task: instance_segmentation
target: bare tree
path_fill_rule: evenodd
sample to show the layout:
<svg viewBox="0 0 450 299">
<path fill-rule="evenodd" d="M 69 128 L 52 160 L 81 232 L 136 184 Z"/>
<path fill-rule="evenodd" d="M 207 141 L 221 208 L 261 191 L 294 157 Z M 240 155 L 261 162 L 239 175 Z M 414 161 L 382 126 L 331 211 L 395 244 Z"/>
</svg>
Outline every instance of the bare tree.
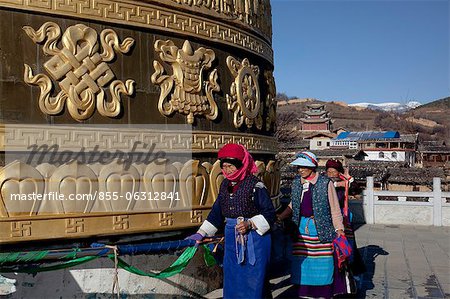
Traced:
<svg viewBox="0 0 450 299">
<path fill-rule="evenodd" d="M 296 114 L 292 111 L 285 113 L 281 113 L 277 115 L 277 123 L 275 135 L 276 139 L 277 137 L 278 142 L 285 142 L 292 141 L 295 137 L 296 135 L 292 125 L 294 123 L 296 123 Z"/>
</svg>

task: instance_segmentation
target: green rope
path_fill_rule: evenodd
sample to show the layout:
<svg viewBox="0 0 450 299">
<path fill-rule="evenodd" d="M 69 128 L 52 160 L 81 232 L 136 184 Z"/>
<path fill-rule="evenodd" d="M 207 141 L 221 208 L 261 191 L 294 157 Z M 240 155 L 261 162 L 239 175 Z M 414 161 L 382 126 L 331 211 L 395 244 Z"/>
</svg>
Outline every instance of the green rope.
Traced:
<svg viewBox="0 0 450 299">
<path fill-rule="evenodd" d="M 35 267 L 18 267 L 0 268 L 0 274 L 1 272 L 5 273 L 12 272 L 26 273 L 35 274 L 40 272 L 44 272 L 63 269 L 68 268 L 82 264 L 90 261 L 99 258 L 99 256 L 85 256 L 87 257 L 83 257 L 77 258 L 73 260 L 67 261 L 60 264 L 48 266 L 46 267 L 39 266 Z"/>
<path fill-rule="evenodd" d="M 179 273 L 184 270 L 189 262 L 193 257 L 197 250 L 197 248 L 193 247 L 188 247 L 174 263 L 170 266 L 164 270 L 158 273 L 151 273 L 145 272 L 141 270 L 130 265 L 123 260 L 118 257 L 118 267 L 119 267 L 129 272 L 142 276 L 146 276 L 160 279 L 169 277 Z M 114 255 L 111 254 L 107 256 L 114 261 Z"/>
<path fill-rule="evenodd" d="M 188 247 L 172 265 L 158 273 L 148 273 L 130 265 L 118 257 L 118 264 L 117 266 L 127 271 L 138 275 L 151 277 L 160 279 L 170 277 L 183 271 L 194 256 L 197 250 L 197 247 Z M 94 260 L 101 256 L 86 256 L 84 257 L 76 258 L 59 264 L 48 266 L 21 267 L 13 266 L 0 268 L 0 273 L 17 272 L 35 274 L 41 272 L 53 271 L 73 267 Z M 30 252 L 22 257 L 19 257 L 20 253 L 0 254 L 0 263 L 20 261 L 38 261 L 48 254 L 48 251 L 37 252 Z M 207 246 L 203 245 L 204 251 L 204 260 L 207 266 L 211 266 L 217 264 L 210 250 Z M 67 258 L 70 256 L 76 256 L 77 250 L 72 252 L 62 258 Z M 109 254 L 108 256 L 113 262 L 115 258 L 113 254 Z"/>
<path fill-rule="evenodd" d="M 24 254 L 22 252 L 8 253 L 0 253 L 0 264 L 16 262 L 34 262 L 42 260 L 48 253 L 48 251 L 31 251 Z"/>
<path fill-rule="evenodd" d="M 62 257 L 59 259 L 67 259 L 72 260 L 70 259 L 75 259 L 77 255 L 77 253 L 81 251 L 79 248 L 74 248 L 73 251 Z"/>
<path fill-rule="evenodd" d="M 205 264 L 209 267 L 213 266 L 217 264 L 216 260 L 212 254 L 212 253 L 209 247 L 205 245 L 202 245 L 204 249 L 204 253 L 203 257 L 204 257 Z"/>
<path fill-rule="evenodd" d="M 13 253 L 0 253 L 0 264 L 14 262 L 16 262 L 18 258 L 21 253 L 20 252 L 17 252 Z"/>
<path fill-rule="evenodd" d="M 24 255 L 19 257 L 18 260 L 18 262 L 33 262 L 42 260 L 48 253 L 48 251 L 31 251 L 33 252 L 28 252 Z"/>
</svg>

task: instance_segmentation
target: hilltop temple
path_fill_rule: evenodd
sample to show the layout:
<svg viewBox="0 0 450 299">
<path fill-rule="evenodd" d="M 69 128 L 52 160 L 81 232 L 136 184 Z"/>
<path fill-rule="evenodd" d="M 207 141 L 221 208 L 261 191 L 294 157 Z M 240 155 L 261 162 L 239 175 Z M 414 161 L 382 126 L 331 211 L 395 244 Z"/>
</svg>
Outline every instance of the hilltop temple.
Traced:
<svg viewBox="0 0 450 299">
<path fill-rule="evenodd" d="M 325 109 L 325 105 L 318 103 L 315 103 L 307 105 L 308 110 L 304 111 L 305 117 L 300 119 L 301 123 L 301 131 L 331 131 L 332 125 L 332 121 L 328 113 Z"/>
</svg>

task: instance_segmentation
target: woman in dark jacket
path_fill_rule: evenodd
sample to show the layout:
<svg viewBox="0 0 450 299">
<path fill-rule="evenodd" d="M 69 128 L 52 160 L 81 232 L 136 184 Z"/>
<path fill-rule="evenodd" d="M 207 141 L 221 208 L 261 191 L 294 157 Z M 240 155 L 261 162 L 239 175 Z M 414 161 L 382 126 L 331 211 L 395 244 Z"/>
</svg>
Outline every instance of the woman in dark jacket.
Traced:
<svg viewBox="0 0 450 299">
<path fill-rule="evenodd" d="M 326 175 L 333 181 L 338 197 L 343 216 L 346 236 L 352 248 L 352 254 L 349 260 L 349 266 L 353 275 L 358 275 L 364 273 L 366 269 L 362 258 L 357 247 L 352 220 L 352 214 L 349 208 L 349 192 L 350 184 L 355 180 L 349 175 L 348 171 L 345 171 L 342 164 L 339 160 L 330 159 L 326 163 Z"/>
<path fill-rule="evenodd" d="M 206 236 L 213 236 L 219 228 L 225 226 L 224 280 L 223 289 L 223 298 L 262 298 L 266 273 L 269 263 L 271 243 L 271 237 L 268 232 L 275 219 L 275 211 L 267 189 L 261 181 L 253 174 L 257 172 L 257 168 L 250 153 L 242 145 L 234 144 L 227 144 L 218 153 L 223 174 L 225 178 L 221 185 L 219 194 L 207 218 L 201 226 L 197 233 L 190 237 L 199 242 Z"/>
</svg>

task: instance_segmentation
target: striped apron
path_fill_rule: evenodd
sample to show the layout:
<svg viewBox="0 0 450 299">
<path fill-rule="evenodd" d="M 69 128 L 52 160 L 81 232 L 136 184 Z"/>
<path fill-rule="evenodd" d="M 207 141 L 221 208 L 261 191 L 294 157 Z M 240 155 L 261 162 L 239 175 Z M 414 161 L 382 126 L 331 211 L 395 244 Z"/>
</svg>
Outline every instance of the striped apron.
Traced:
<svg viewBox="0 0 450 299">
<path fill-rule="evenodd" d="M 321 243 L 318 237 L 314 219 L 310 217 L 306 217 L 302 216 L 300 220 L 298 241 L 293 244 L 292 281 L 294 284 L 301 285 L 322 286 L 329 285 L 333 282 L 333 272 L 334 268 L 333 261 L 333 250 L 332 243 Z"/>
</svg>

